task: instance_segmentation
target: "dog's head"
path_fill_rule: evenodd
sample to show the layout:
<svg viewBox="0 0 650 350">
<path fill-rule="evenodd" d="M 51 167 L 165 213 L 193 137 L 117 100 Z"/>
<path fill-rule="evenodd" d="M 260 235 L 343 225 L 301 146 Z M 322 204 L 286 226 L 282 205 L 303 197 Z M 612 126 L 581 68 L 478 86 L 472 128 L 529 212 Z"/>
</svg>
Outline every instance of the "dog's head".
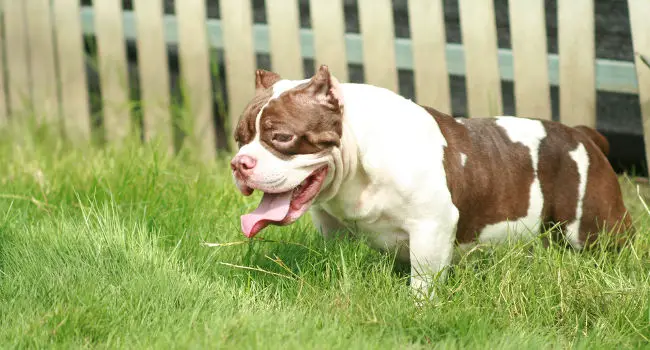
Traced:
<svg viewBox="0 0 650 350">
<path fill-rule="evenodd" d="M 247 237 L 252 237 L 269 224 L 286 225 L 295 221 L 305 213 L 330 180 L 334 165 L 333 153 L 341 146 L 343 109 L 343 101 L 338 81 L 330 73 L 327 66 L 322 65 L 311 79 L 297 81 L 285 80 L 275 73 L 262 70 L 256 71 L 256 93 L 244 110 L 236 127 L 234 137 L 240 149 L 231 162 L 233 177 L 238 188 L 245 195 L 250 195 L 255 190 L 263 191 L 263 197 L 257 209 L 252 213 L 241 216 L 242 230 Z"/>
</svg>

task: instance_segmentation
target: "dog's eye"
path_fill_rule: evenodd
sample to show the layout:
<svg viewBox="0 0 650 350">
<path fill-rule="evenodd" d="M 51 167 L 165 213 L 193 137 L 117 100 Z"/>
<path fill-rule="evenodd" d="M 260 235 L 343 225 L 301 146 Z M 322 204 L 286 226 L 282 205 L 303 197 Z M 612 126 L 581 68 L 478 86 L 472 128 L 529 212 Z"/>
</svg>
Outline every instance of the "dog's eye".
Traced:
<svg viewBox="0 0 650 350">
<path fill-rule="evenodd" d="M 292 141 L 294 139 L 294 135 L 285 133 L 274 133 L 272 137 L 272 140 L 276 142 L 285 143 Z"/>
</svg>

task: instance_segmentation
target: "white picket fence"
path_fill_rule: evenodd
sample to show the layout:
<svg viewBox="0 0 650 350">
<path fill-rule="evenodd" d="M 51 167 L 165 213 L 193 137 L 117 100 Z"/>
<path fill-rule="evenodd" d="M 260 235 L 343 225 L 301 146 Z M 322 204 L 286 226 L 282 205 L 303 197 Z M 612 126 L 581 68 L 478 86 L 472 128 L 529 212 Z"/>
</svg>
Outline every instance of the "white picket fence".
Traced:
<svg viewBox="0 0 650 350">
<path fill-rule="evenodd" d="M 78 0 L 0 0 L 3 21 L 0 52 L 0 125 L 28 115 L 61 125 L 67 138 L 84 143 L 90 138 L 91 128 L 82 34 L 95 35 L 97 42 L 104 130 L 108 142 L 119 142 L 132 128 L 124 39 L 137 39 L 140 83 L 142 97 L 145 140 L 157 139 L 173 152 L 168 69 L 166 44 L 178 44 L 181 76 L 187 91 L 189 114 L 193 119 L 193 139 L 199 153 L 209 160 L 215 155 L 210 47 L 224 48 L 230 126 L 254 92 L 255 53 L 269 52 L 273 70 L 288 78 L 304 78 L 302 58 L 314 58 L 315 65 L 326 64 L 343 82 L 348 79 L 348 63 L 362 63 L 366 82 L 398 91 L 397 69 L 413 69 L 416 101 L 451 113 L 449 74 L 460 74 L 466 77 L 468 116 L 478 117 L 502 114 L 503 106 L 500 81 L 514 81 L 517 115 L 551 119 L 550 87 L 558 84 L 560 93 L 560 120 L 567 124 L 596 125 L 596 90 L 638 94 L 642 113 L 647 157 L 650 158 L 650 68 L 643 64 L 642 57 L 650 58 L 650 0 L 627 0 L 636 61 L 632 65 L 595 58 L 594 17 L 594 0 L 558 0 L 558 33 L 559 55 L 547 54 L 544 0 L 508 0 L 512 50 L 498 50 L 493 1 L 483 0 L 459 0 L 462 45 L 446 43 L 442 0 L 408 0 L 411 39 L 395 39 L 391 0 L 358 0 L 360 34 L 345 33 L 342 0 L 310 0 L 311 29 L 299 28 L 298 0 L 266 0 L 267 25 L 253 24 L 251 2 L 242 0 L 220 0 L 220 20 L 206 18 L 205 0 L 176 0 L 174 16 L 164 15 L 162 0 L 133 0 L 134 11 L 122 11 L 121 0 L 94 0 L 92 8 L 81 8 Z"/>
</svg>

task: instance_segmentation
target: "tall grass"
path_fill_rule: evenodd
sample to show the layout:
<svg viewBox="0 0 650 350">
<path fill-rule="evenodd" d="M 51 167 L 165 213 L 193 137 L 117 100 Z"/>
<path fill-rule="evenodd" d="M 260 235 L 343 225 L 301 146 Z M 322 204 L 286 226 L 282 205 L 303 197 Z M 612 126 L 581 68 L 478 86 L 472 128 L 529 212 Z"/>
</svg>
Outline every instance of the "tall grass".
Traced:
<svg viewBox="0 0 650 350">
<path fill-rule="evenodd" d="M 260 195 L 245 198 L 236 192 L 224 157 L 210 164 L 194 162 L 188 157 L 171 158 L 135 141 L 117 147 L 74 149 L 56 140 L 13 133 L 0 136 L 0 344 L 5 347 L 249 348 L 514 348 L 650 348 L 650 218 L 640 199 L 649 197 L 645 188 L 638 195 L 631 179 L 620 179 L 640 232 L 633 245 L 618 254 L 601 252 L 579 254 L 559 247 L 543 248 L 540 242 L 477 249 L 460 259 L 433 302 L 417 309 L 407 286 L 408 276 L 394 268 L 391 257 L 371 250 L 361 241 L 324 242 L 306 218 L 287 228 L 269 227 L 258 240 L 246 241 L 239 231 L 239 216 L 255 207 Z M 218 242 L 221 246 L 209 247 L 205 242 Z"/>
</svg>

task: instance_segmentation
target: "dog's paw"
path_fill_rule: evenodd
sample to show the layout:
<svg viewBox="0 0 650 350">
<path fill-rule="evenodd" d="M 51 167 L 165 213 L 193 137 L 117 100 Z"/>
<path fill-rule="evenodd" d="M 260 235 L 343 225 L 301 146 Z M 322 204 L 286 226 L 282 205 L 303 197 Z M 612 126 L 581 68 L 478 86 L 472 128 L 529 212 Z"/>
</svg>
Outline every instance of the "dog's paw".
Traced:
<svg viewBox="0 0 650 350">
<path fill-rule="evenodd" d="M 420 311 L 426 307 L 430 307 L 438 305 L 442 302 L 440 295 L 436 291 L 436 286 L 434 281 L 430 279 L 429 280 L 421 279 L 417 276 L 411 278 L 411 282 L 410 285 L 414 304 L 417 310 Z"/>
<path fill-rule="evenodd" d="M 412 285 L 411 289 L 414 297 L 414 301 L 416 308 L 420 309 L 426 306 L 431 304 L 435 298 L 435 294 L 432 288 L 427 284 L 418 285 L 414 286 Z"/>
</svg>

